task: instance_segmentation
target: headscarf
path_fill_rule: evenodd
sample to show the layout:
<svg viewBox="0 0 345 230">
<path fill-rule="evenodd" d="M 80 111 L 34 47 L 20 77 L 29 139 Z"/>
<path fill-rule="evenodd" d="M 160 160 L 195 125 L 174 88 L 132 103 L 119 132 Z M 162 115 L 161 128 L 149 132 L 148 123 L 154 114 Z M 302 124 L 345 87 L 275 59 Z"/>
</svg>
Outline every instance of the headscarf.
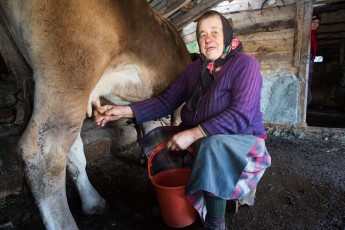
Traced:
<svg viewBox="0 0 345 230">
<path fill-rule="evenodd" d="M 200 21 L 206 18 L 211 17 L 218 14 L 221 19 L 223 28 L 224 42 L 224 49 L 222 54 L 219 58 L 215 60 L 211 60 L 207 59 L 205 55 L 201 54 L 202 58 L 202 62 L 200 74 L 200 79 L 199 79 L 191 97 L 187 102 L 187 107 L 190 111 L 194 111 L 197 107 L 198 102 L 203 92 L 207 91 L 212 84 L 214 80 L 215 76 L 215 70 L 219 67 L 223 66 L 227 61 L 237 53 L 241 51 L 243 47 L 241 42 L 237 39 L 234 39 L 234 35 L 233 30 L 228 20 L 220 13 L 213 10 L 211 10 L 204 13 L 198 20 L 196 31 L 197 40 L 200 50 L 199 38 L 200 36 L 199 31 L 199 27 Z"/>
<path fill-rule="evenodd" d="M 315 20 L 316 19 L 320 21 L 321 23 L 321 14 L 317 13 L 314 13 L 312 16 L 312 20 Z"/>
</svg>

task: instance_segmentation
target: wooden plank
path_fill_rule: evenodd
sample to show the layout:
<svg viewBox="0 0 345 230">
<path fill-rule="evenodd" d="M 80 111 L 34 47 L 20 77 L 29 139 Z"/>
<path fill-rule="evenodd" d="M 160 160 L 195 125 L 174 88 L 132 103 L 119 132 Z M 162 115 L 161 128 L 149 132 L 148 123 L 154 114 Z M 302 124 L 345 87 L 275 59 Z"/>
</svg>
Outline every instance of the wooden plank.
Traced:
<svg viewBox="0 0 345 230">
<path fill-rule="evenodd" d="M 315 12 L 323 12 L 327 11 L 329 12 L 333 12 L 333 13 L 340 10 L 344 10 L 345 8 L 345 4 L 343 0 L 339 0 L 339 3 L 335 4 L 325 4 L 317 6 L 317 8 L 315 8 Z M 315 4 L 314 5 L 315 7 Z"/>
<path fill-rule="evenodd" d="M 324 26 L 322 25 L 327 25 L 329 23 L 340 22 L 344 22 L 345 14 L 345 10 L 339 10 L 335 12 L 333 11 L 328 11 L 322 12 L 322 18 L 320 25 L 320 29 Z"/>
<path fill-rule="evenodd" d="M 317 34 L 327 33 L 331 32 L 344 31 L 345 25 L 345 20 L 344 22 L 340 22 L 328 23 L 325 25 L 320 26 L 317 32 Z"/>
<path fill-rule="evenodd" d="M 251 26 L 250 26 L 239 28 L 236 29 L 236 33 L 239 35 L 246 34 L 250 34 L 260 32 L 269 32 L 278 31 L 284 29 L 290 28 L 294 28 L 295 24 L 295 21 L 292 19 L 288 19 L 290 20 L 282 20 L 270 22 L 262 23 L 257 23 Z"/>
<path fill-rule="evenodd" d="M 259 10 L 256 10 L 245 12 L 234 13 L 229 15 L 225 14 L 224 16 L 232 20 L 234 29 L 239 29 L 245 27 L 252 26 L 259 23 L 265 23 L 277 21 L 282 21 L 291 19 L 295 19 L 295 5 L 289 5 L 284 7 L 278 8 L 271 8 L 265 9 L 265 11 L 262 15 Z"/>
<path fill-rule="evenodd" d="M 279 8 L 268 9 L 263 16 L 259 11 L 243 12 L 231 14 L 224 15 L 227 19 L 231 20 L 235 31 L 240 30 L 243 28 L 249 28 L 258 24 L 262 23 L 279 22 L 288 21 L 292 19 L 295 20 L 295 5 L 290 5 L 279 9 Z M 186 35 L 194 33 L 196 29 L 196 24 L 192 24 L 185 28 L 181 32 L 181 36 L 186 36 Z"/>
<path fill-rule="evenodd" d="M 294 45 L 293 47 L 294 51 L 293 66 L 297 67 L 300 63 L 301 51 L 302 41 L 304 38 L 303 27 L 304 29 L 304 7 L 301 6 L 305 4 L 299 0 L 298 1 L 296 4 L 296 27 L 295 32 Z M 310 36 L 310 29 L 309 30 L 309 38 Z M 311 14 L 310 16 L 310 22 L 311 20 Z M 310 23 L 308 23 L 309 27 L 310 27 Z"/>
<path fill-rule="evenodd" d="M 202 13 L 220 3 L 222 1 L 220 0 L 204 0 L 195 7 L 185 13 L 177 18 L 178 19 L 173 19 L 172 22 L 179 31 L 183 29 L 184 26 L 197 19 Z"/>
<path fill-rule="evenodd" d="M 221 4 L 214 9 L 224 14 L 239 12 L 246 11 L 250 11 L 257 10 L 261 11 L 261 9 L 262 5 L 265 0 L 252 0 L 250 1 L 246 0 L 240 1 L 242 0 L 237 0 L 227 4 Z M 295 4 L 295 0 L 284 0 L 284 2 L 282 1 L 276 1 L 276 4 L 269 6 L 268 4 L 264 4 L 263 8 L 263 12 L 268 8 L 280 8 L 286 6 Z"/>
<path fill-rule="evenodd" d="M 284 51 L 270 52 L 263 51 L 265 52 L 245 52 L 254 56 L 258 59 L 261 64 L 277 64 L 279 63 L 290 64 L 291 67 L 293 67 L 291 64 L 292 57 L 293 51 L 292 50 L 288 51 Z"/>
<path fill-rule="evenodd" d="M 245 51 L 248 52 L 261 52 L 265 51 L 268 52 L 287 51 L 291 50 L 291 48 L 293 45 L 293 39 L 286 39 L 284 40 L 278 39 L 274 40 L 260 41 L 253 40 L 255 41 L 242 41 L 244 48 Z"/>
<path fill-rule="evenodd" d="M 335 46 L 333 45 L 338 46 L 340 40 L 340 42 L 343 40 L 345 40 L 345 36 L 343 39 L 337 40 L 318 40 L 318 49 L 320 49 L 324 47 L 326 49 L 328 47 L 333 46 Z"/>
<path fill-rule="evenodd" d="M 239 39 L 239 40 L 243 42 L 248 41 L 259 41 L 278 40 L 283 41 L 283 42 L 288 39 L 293 39 L 294 37 L 294 33 L 295 29 L 293 28 L 289 28 L 287 29 L 283 29 L 278 31 L 268 32 L 260 32 L 251 34 L 241 35 L 237 35 L 237 33 L 235 30 L 235 37 Z M 196 36 L 195 31 L 194 33 L 183 36 L 181 35 L 185 43 L 189 43 L 194 41 L 196 40 Z"/>
<path fill-rule="evenodd" d="M 177 11 L 179 10 L 187 4 L 191 2 L 191 0 L 176 0 L 178 1 L 174 1 L 167 5 L 167 6 L 164 12 L 162 12 L 163 17 L 167 18 L 173 14 Z"/>
<path fill-rule="evenodd" d="M 317 34 L 316 37 L 318 41 L 327 40 L 325 41 L 330 40 L 341 40 L 345 38 L 345 31 L 338 31 L 337 33 L 331 32 L 333 33 L 327 33 Z"/>
<path fill-rule="evenodd" d="M 294 50 L 293 59 L 293 63 L 292 61 L 294 67 L 299 67 L 299 71 L 298 76 L 302 79 L 300 87 L 301 90 L 300 95 L 299 108 L 300 106 L 301 115 L 300 119 L 304 125 L 306 121 L 307 92 L 307 88 L 309 68 L 310 51 L 311 17 L 313 12 L 313 8 L 312 1 L 298 0 L 296 2 L 296 25 L 294 45 L 293 52 Z"/>
<path fill-rule="evenodd" d="M 289 29 L 285 29 L 277 31 L 271 32 L 260 32 L 252 34 L 244 35 L 238 35 L 238 37 L 235 30 L 235 33 L 236 37 L 242 41 L 263 41 L 281 39 L 289 39 L 294 38 L 294 29 L 290 28 Z"/>
<path fill-rule="evenodd" d="M 149 5 L 150 5 L 150 7 L 154 9 L 155 6 L 156 8 L 156 4 L 157 5 L 163 0 L 154 0 L 152 1 L 151 1 Z"/>
</svg>

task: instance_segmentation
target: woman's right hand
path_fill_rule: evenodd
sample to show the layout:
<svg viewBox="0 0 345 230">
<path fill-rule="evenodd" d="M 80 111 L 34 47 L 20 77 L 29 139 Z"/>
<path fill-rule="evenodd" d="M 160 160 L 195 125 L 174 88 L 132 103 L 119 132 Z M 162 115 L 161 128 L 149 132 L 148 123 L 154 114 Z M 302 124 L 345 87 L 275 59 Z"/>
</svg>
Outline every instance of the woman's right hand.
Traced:
<svg viewBox="0 0 345 230">
<path fill-rule="evenodd" d="M 193 128 L 185 130 L 186 131 L 179 132 L 172 137 L 167 143 L 166 145 L 167 149 L 174 151 L 181 151 L 186 149 L 192 144 L 199 139 L 205 137 L 205 136 L 200 127 L 198 126 Z"/>
<path fill-rule="evenodd" d="M 104 126 L 107 122 L 117 120 L 124 117 L 129 118 L 133 118 L 134 116 L 133 112 L 130 106 L 120 106 L 107 105 L 103 106 L 98 106 L 94 109 L 93 113 L 94 119 L 97 125 Z"/>
</svg>

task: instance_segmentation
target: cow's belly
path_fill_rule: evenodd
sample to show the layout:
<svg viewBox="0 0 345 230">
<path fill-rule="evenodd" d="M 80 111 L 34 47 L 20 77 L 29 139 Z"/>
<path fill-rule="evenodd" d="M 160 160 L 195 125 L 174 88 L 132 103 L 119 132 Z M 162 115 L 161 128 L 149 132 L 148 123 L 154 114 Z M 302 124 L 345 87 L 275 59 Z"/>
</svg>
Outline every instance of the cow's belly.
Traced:
<svg viewBox="0 0 345 230">
<path fill-rule="evenodd" d="M 116 67 L 110 69 L 105 72 L 90 95 L 88 108 L 87 109 L 88 114 L 91 115 L 91 108 L 92 104 L 99 100 L 100 97 L 104 97 L 111 102 L 117 105 L 128 105 L 130 102 L 143 100 L 148 98 L 153 95 L 153 88 L 150 82 L 144 82 L 143 72 L 140 67 L 134 64 L 123 64 Z"/>
</svg>

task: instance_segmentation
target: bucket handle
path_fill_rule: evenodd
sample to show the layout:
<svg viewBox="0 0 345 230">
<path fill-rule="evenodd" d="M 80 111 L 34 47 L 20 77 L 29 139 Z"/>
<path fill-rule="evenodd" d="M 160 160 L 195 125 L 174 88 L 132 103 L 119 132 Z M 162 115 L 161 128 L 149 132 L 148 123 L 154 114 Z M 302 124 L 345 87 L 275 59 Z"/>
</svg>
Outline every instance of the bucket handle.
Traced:
<svg viewBox="0 0 345 230">
<path fill-rule="evenodd" d="M 151 170 L 151 162 L 156 154 L 162 149 L 166 147 L 166 143 L 169 141 L 166 141 L 159 144 L 159 145 L 155 147 L 155 148 L 150 155 L 150 156 L 147 163 L 148 173 L 149 178 L 150 180 L 152 179 Z M 196 154 L 193 148 L 189 147 L 186 149 L 195 159 Z"/>
</svg>

